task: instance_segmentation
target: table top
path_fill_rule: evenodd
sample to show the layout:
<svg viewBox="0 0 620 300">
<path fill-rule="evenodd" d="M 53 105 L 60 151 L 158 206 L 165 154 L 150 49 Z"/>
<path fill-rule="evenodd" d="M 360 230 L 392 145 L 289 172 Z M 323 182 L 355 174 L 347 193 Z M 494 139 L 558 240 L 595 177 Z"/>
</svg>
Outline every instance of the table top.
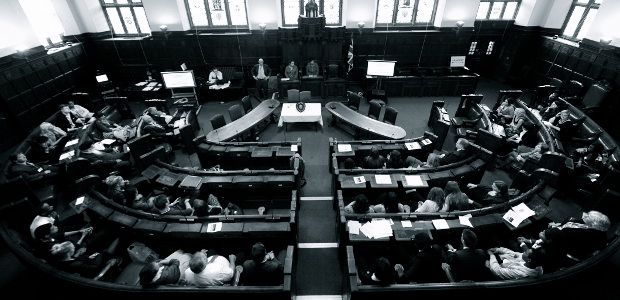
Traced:
<svg viewBox="0 0 620 300">
<path fill-rule="evenodd" d="M 349 108 L 343 102 L 328 102 L 325 107 L 332 115 L 352 125 L 360 128 L 364 130 L 386 138 L 395 139 L 403 139 L 406 135 L 406 131 L 401 127 L 385 123 L 372 119 Z"/>
<path fill-rule="evenodd" d="M 264 101 L 244 116 L 218 129 L 210 131 L 206 137 L 207 140 L 217 142 L 229 140 L 243 133 L 271 115 L 278 107 L 281 103 L 277 100 L 273 99 L 269 99 Z"/>
<path fill-rule="evenodd" d="M 312 116 L 321 116 L 321 103 L 305 103 L 306 106 L 304 111 L 299 112 L 296 107 L 297 103 L 283 103 L 281 114 L 281 116 L 288 117 Z"/>
</svg>

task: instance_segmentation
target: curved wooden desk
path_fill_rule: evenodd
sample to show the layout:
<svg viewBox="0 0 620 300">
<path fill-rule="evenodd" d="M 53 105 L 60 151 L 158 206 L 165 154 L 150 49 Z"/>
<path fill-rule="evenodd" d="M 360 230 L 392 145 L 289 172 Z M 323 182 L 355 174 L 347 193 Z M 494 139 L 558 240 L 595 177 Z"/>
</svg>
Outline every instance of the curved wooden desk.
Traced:
<svg viewBox="0 0 620 300">
<path fill-rule="evenodd" d="M 210 141 L 219 142 L 229 140 L 245 132 L 255 126 L 262 121 L 270 117 L 280 104 L 279 100 L 269 99 L 262 102 L 248 113 L 242 117 L 220 128 L 211 131 L 206 135 L 206 139 Z"/>
<path fill-rule="evenodd" d="M 403 128 L 378 121 L 363 115 L 347 107 L 344 103 L 338 102 L 328 102 L 325 106 L 328 111 L 332 114 L 334 118 L 337 118 L 356 127 L 360 130 L 372 133 L 376 135 L 391 139 L 402 139 L 406 137 L 406 132 Z"/>
</svg>

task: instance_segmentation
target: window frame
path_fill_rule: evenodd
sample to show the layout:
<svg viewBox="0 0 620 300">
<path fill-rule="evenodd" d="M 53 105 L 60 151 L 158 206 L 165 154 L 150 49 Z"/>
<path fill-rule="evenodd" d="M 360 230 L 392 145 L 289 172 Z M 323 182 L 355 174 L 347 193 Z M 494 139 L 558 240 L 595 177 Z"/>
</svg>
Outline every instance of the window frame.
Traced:
<svg viewBox="0 0 620 300">
<path fill-rule="evenodd" d="M 602 3 L 600 4 L 596 3 L 596 0 L 591 0 L 587 3 L 579 3 L 578 0 L 573 0 L 573 2 L 561 29 L 561 36 L 566 39 L 576 42 L 580 40 L 577 38 L 588 15 L 591 9 L 595 9 L 599 10 Z M 565 29 L 569 22 L 575 9 L 578 6 L 584 7 L 584 11 L 579 22 L 578 23 L 572 36 L 568 36 L 564 34 Z"/>
<path fill-rule="evenodd" d="M 514 21 L 519 12 L 520 8 L 521 8 L 522 0 L 481 0 L 479 3 L 485 2 L 489 3 L 489 8 L 484 19 L 477 19 L 476 17 L 475 21 Z M 490 19 L 490 17 L 494 3 L 496 3 L 497 2 L 504 2 L 501 13 L 500 14 L 500 18 L 496 19 Z M 516 2 L 517 6 L 513 15 L 512 18 L 506 19 L 502 18 L 505 12 L 507 5 L 505 4 L 510 2 Z M 479 4 L 478 8 L 481 5 Z"/>
<path fill-rule="evenodd" d="M 335 27 L 342 26 L 343 20 L 343 5 L 344 0 L 339 0 L 339 23 L 326 23 L 326 26 L 330 27 Z M 289 24 L 285 23 L 286 17 L 285 19 L 284 0 L 280 0 L 281 17 L 282 27 L 294 27 L 299 24 Z M 324 0 L 318 0 L 319 12 L 320 15 L 324 15 Z M 305 7 L 304 0 L 298 0 L 299 4 L 299 15 L 303 14 Z"/>
<path fill-rule="evenodd" d="M 192 30 L 213 30 L 222 31 L 243 29 L 244 30 L 249 30 L 249 19 L 247 6 L 248 0 L 244 0 L 245 13 L 246 25 L 231 25 L 232 21 L 230 11 L 229 0 L 221 0 L 224 2 L 227 21 L 228 25 L 213 25 L 208 0 L 202 0 L 204 5 L 207 20 L 210 25 L 206 26 L 195 26 L 192 17 L 190 7 L 188 0 L 184 0 L 185 7 L 187 12 L 187 14 Z"/>
<path fill-rule="evenodd" d="M 379 23 L 377 22 L 379 11 L 379 4 L 380 0 L 376 0 L 377 6 L 375 16 L 375 28 L 386 28 L 390 27 L 399 28 L 406 28 L 425 27 L 429 25 L 433 25 L 435 20 L 436 15 L 438 6 L 438 0 L 434 0 L 433 9 L 431 16 L 430 22 L 416 22 L 418 7 L 420 0 L 415 0 L 415 4 L 413 8 L 413 12 L 412 21 L 410 24 L 396 23 L 398 14 L 398 5 L 401 0 L 394 0 L 394 10 L 392 13 L 392 23 Z"/>
<path fill-rule="evenodd" d="M 142 7 L 144 10 L 143 1 L 138 2 L 134 2 L 131 0 L 127 0 L 127 3 L 120 4 L 116 2 L 119 0 L 113 0 L 115 3 L 106 3 L 105 0 L 99 0 L 101 6 L 107 21 L 110 30 L 115 36 L 132 37 L 142 37 L 151 35 L 152 31 L 148 33 L 143 33 L 141 29 L 135 12 L 133 7 Z M 138 33 L 128 33 L 127 27 L 122 17 L 120 9 L 124 7 L 129 7 Z M 113 8 L 116 10 L 121 22 L 121 24 L 125 32 L 121 34 L 115 32 L 111 21 L 106 8 Z M 145 12 L 145 16 L 147 19 L 148 24 L 148 19 Z"/>
</svg>

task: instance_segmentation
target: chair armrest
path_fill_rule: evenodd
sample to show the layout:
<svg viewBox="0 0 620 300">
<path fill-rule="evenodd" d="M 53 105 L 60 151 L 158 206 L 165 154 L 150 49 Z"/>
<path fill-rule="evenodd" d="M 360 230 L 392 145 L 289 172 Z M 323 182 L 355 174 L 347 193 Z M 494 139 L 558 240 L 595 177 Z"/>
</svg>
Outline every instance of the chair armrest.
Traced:
<svg viewBox="0 0 620 300">
<path fill-rule="evenodd" d="M 96 281 L 97 281 L 101 279 L 114 265 L 118 264 L 119 260 L 120 259 L 114 258 L 109 260 L 108 260 L 106 264 L 102 270 L 101 270 L 97 276 L 92 279 Z"/>
</svg>

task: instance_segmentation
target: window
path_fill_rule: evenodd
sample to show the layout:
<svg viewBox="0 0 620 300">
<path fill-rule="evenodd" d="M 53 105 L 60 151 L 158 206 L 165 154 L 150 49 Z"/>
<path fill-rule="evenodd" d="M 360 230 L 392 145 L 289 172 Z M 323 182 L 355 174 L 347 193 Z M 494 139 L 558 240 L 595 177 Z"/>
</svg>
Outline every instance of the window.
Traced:
<svg viewBox="0 0 620 300">
<path fill-rule="evenodd" d="M 474 55 L 476 51 L 477 46 L 477 42 L 476 41 L 472 41 L 474 42 L 471 42 L 470 47 L 468 53 L 468 55 Z"/>
<path fill-rule="evenodd" d="M 50 0 L 46 0 L 42 1 L 38 0 L 18 0 L 29 22 L 34 30 L 41 45 L 47 46 L 49 44 L 48 39 L 53 43 L 58 43 L 62 41 L 61 36 L 64 32 L 62 25 Z"/>
<path fill-rule="evenodd" d="M 378 0 L 376 24 L 379 26 L 407 26 L 431 24 L 434 20 L 435 11 L 437 5 L 436 0 Z"/>
<path fill-rule="evenodd" d="M 132 35 L 136 36 L 143 35 L 147 35 L 151 33 L 147 18 L 142 4 L 142 0 L 100 0 L 110 27 L 115 35 Z"/>
<path fill-rule="evenodd" d="M 563 27 L 563 35 L 569 39 L 578 40 L 582 39 L 587 34 L 590 27 L 591 26 L 603 0 L 574 0 L 573 5 Z"/>
<path fill-rule="evenodd" d="M 491 1 L 481 1 L 479 5 L 476 20 L 514 20 L 517 12 L 520 5 L 520 0 L 495 0 Z"/>
<path fill-rule="evenodd" d="M 486 51 L 486 55 L 491 55 L 493 51 L 494 43 L 494 41 L 490 41 L 488 44 L 487 50 Z"/>
<path fill-rule="evenodd" d="M 246 4 L 246 0 L 186 0 L 186 6 L 190 14 L 190 21 L 193 28 L 219 28 L 223 29 L 230 28 L 248 28 L 248 24 Z"/>
<path fill-rule="evenodd" d="M 283 27 L 297 25 L 298 21 L 298 17 L 304 13 L 305 6 L 310 0 L 281 0 L 282 21 Z M 325 16 L 326 25 L 339 26 L 342 24 L 342 0 L 315 0 L 319 7 L 319 13 Z"/>
</svg>

